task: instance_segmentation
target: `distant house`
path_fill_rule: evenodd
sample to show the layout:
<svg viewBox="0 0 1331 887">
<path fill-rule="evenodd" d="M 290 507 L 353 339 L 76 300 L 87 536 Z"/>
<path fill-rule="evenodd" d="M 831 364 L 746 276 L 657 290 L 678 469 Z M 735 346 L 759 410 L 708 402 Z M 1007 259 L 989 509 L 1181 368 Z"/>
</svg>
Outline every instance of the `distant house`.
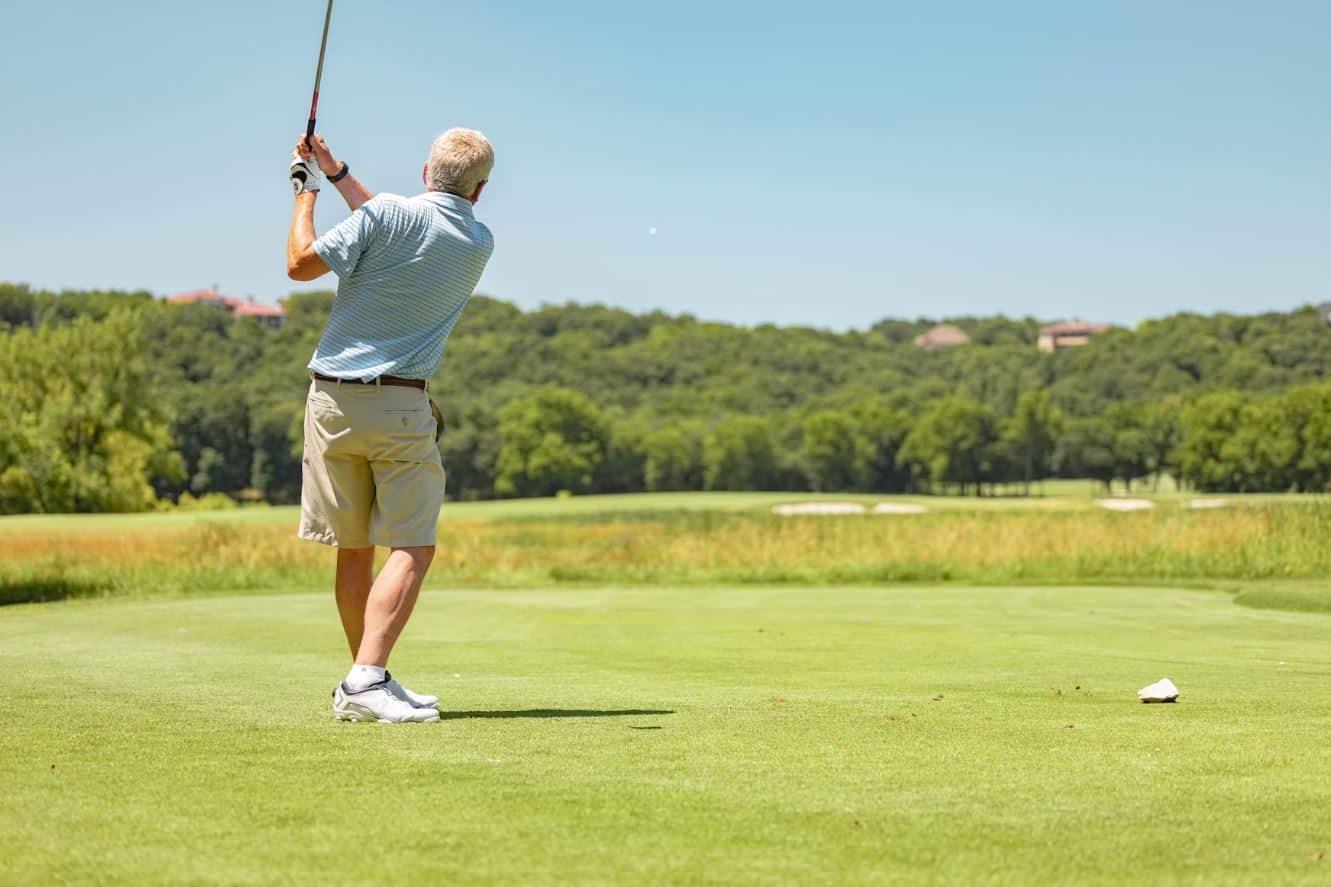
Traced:
<svg viewBox="0 0 1331 887">
<path fill-rule="evenodd" d="M 969 336 L 959 328 L 951 324 L 939 324 L 913 340 L 916 346 L 929 351 L 941 350 L 968 345 L 971 341 Z"/>
<path fill-rule="evenodd" d="M 1058 323 L 1043 327 L 1039 332 L 1037 346 L 1041 351 L 1052 352 L 1065 348 L 1085 346 L 1092 336 L 1109 330 L 1109 324 L 1089 324 L 1079 320 L 1069 322 Z"/>
<path fill-rule="evenodd" d="M 207 304 L 227 311 L 233 318 L 252 317 L 265 326 L 274 329 L 282 328 L 286 320 L 286 312 L 282 307 L 263 304 L 247 300 L 242 300 L 222 294 L 215 288 L 179 294 L 168 297 L 167 301 L 174 304 Z"/>
<path fill-rule="evenodd" d="M 174 295 L 167 298 L 168 302 L 175 304 L 207 304 L 230 311 L 237 301 L 231 297 L 223 295 L 214 289 L 208 289 Z"/>
<path fill-rule="evenodd" d="M 253 317 L 266 326 L 276 329 L 280 328 L 284 325 L 286 318 L 286 311 L 279 306 L 275 306 L 252 302 L 243 302 L 236 306 L 232 312 L 234 317 Z"/>
</svg>

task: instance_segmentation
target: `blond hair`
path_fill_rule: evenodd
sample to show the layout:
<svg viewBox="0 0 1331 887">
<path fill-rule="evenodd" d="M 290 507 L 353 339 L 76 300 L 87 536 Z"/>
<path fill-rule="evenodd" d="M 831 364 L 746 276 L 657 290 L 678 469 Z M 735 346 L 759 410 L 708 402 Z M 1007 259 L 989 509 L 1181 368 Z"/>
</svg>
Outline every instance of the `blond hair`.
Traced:
<svg viewBox="0 0 1331 887">
<path fill-rule="evenodd" d="M 462 128 L 453 128 L 438 136 L 432 144 L 428 160 L 428 186 L 431 190 L 451 193 L 470 199 L 477 187 L 488 179 L 494 163 L 493 149 L 487 138 L 479 131 Z"/>
</svg>

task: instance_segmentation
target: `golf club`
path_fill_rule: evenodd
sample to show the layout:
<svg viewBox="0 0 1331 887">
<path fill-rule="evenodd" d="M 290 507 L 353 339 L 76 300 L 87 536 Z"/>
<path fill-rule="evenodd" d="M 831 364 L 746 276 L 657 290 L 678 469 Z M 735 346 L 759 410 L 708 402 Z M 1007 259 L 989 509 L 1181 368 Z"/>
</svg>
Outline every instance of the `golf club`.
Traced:
<svg viewBox="0 0 1331 887">
<path fill-rule="evenodd" d="M 328 2 L 323 29 L 312 99 L 307 126 L 306 136 L 307 141 L 313 136 L 315 129 L 319 96 L 320 86 L 333 4 L 333 0 L 328 0 Z"/>
</svg>

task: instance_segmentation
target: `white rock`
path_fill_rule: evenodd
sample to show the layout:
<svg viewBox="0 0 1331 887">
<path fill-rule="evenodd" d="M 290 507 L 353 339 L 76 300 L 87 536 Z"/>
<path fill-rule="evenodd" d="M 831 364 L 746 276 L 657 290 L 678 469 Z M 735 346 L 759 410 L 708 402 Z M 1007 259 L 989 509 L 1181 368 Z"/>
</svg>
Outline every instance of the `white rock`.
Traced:
<svg viewBox="0 0 1331 887">
<path fill-rule="evenodd" d="M 863 504 L 850 502 L 806 502 L 801 503 L 778 505 L 773 507 L 772 511 L 776 514 L 784 516 L 801 515 L 832 515 L 863 514 L 867 510 Z"/>
<path fill-rule="evenodd" d="M 1138 691 L 1139 698 L 1146 703 L 1164 703 L 1176 701 L 1179 695 L 1179 691 L 1175 684 L 1167 678 L 1162 679 Z"/>
</svg>

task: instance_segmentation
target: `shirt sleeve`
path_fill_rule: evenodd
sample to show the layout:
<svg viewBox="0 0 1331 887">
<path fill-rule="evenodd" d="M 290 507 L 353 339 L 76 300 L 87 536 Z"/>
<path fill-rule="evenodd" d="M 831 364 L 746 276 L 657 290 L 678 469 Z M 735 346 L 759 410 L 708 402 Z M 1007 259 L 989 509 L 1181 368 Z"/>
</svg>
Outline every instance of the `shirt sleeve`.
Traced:
<svg viewBox="0 0 1331 887">
<path fill-rule="evenodd" d="M 380 227 L 379 211 L 372 198 L 356 210 L 347 218 L 315 240 L 311 248 L 337 276 L 343 277 L 354 271 L 360 259 L 374 240 Z"/>
</svg>

